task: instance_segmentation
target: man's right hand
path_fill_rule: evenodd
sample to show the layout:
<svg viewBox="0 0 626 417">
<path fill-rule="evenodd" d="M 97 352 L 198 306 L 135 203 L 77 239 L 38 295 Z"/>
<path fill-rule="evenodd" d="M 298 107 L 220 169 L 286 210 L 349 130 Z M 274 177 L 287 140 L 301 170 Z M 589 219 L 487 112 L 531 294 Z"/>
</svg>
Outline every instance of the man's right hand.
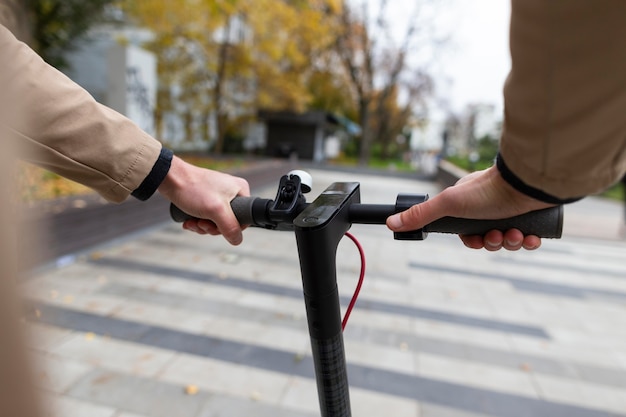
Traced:
<svg viewBox="0 0 626 417">
<path fill-rule="evenodd" d="M 502 178 L 496 166 L 494 166 L 488 169 L 470 174 L 458 181 L 456 185 L 447 188 L 437 195 L 423 203 L 414 206 L 387 219 L 387 226 L 393 231 L 398 232 L 418 229 L 442 217 L 448 216 L 471 219 L 502 219 L 553 206 L 553 205 L 534 199 L 514 189 Z M 502 248 L 513 251 L 523 248 L 529 250 L 537 249 L 541 244 L 541 239 L 533 235 L 524 236 L 518 229 L 512 229 L 503 233 L 497 230 L 490 231 L 485 236 L 469 235 L 459 236 L 468 248 L 479 249 L 484 248 L 489 251 L 495 251 Z"/>
</svg>

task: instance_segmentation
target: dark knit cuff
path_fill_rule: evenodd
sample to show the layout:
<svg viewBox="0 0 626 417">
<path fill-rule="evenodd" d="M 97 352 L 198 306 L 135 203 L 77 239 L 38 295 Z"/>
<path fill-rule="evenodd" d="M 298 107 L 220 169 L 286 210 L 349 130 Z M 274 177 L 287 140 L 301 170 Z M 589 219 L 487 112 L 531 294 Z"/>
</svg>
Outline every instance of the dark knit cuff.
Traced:
<svg viewBox="0 0 626 417">
<path fill-rule="evenodd" d="M 514 188 L 518 191 L 535 199 L 551 204 L 556 204 L 558 205 L 572 203 L 581 200 L 585 196 L 565 199 L 562 199 L 549 194 L 541 190 L 531 186 L 525 183 L 511 171 L 505 163 L 504 160 L 500 154 L 498 154 L 496 160 L 496 165 L 503 179 Z"/>
<path fill-rule="evenodd" d="M 173 157 L 173 152 L 170 150 L 163 147 L 158 158 L 147 177 L 143 181 L 136 190 L 135 190 L 130 194 L 141 201 L 149 199 L 156 191 L 166 176 L 169 171 Z"/>
</svg>

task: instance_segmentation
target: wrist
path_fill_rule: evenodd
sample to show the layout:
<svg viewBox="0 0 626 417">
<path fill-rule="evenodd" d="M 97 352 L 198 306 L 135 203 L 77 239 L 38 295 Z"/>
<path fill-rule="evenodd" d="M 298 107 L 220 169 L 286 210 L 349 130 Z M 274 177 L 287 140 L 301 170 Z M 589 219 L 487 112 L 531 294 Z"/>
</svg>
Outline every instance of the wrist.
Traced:
<svg viewBox="0 0 626 417">
<path fill-rule="evenodd" d="M 502 175 L 501 171 L 495 166 L 491 167 L 492 181 L 496 184 L 496 188 L 500 190 L 500 201 L 508 202 L 510 203 L 522 212 L 532 211 L 550 207 L 554 205 L 535 198 L 519 190 L 508 182 Z"/>
<path fill-rule="evenodd" d="M 187 181 L 188 177 L 186 163 L 181 159 L 175 156 L 172 159 L 169 171 L 159 186 L 158 191 L 165 197 L 171 201 L 177 193 Z"/>
<path fill-rule="evenodd" d="M 160 186 L 168 174 L 171 167 L 171 163 L 173 158 L 173 151 L 163 147 L 161 150 L 159 155 L 149 174 L 145 177 L 141 184 L 130 194 L 141 201 L 149 199 Z"/>
<path fill-rule="evenodd" d="M 501 155 L 499 153 L 496 160 L 497 170 L 502 178 L 507 184 L 518 192 L 532 199 L 552 205 L 557 205 L 571 203 L 584 198 L 584 196 L 564 199 L 559 198 L 548 193 L 538 188 L 536 188 L 526 183 L 519 177 L 509 169 Z"/>
</svg>

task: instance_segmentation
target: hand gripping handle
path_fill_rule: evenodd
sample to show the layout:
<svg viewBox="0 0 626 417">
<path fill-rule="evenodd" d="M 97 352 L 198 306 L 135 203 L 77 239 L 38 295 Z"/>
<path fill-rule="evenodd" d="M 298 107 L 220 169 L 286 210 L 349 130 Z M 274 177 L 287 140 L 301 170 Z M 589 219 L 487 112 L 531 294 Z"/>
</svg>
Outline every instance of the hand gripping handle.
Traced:
<svg viewBox="0 0 626 417">
<path fill-rule="evenodd" d="M 563 223 L 563 205 L 536 211 L 509 218 L 496 220 L 485 220 L 445 217 L 437 220 L 425 226 L 423 231 L 433 233 L 444 233 L 474 235 L 484 235 L 491 230 L 505 231 L 514 228 L 519 229 L 525 235 L 534 235 L 544 238 L 561 238 Z M 236 217 L 241 225 L 262 225 L 267 222 L 265 210 L 263 209 L 270 200 L 263 199 L 256 197 L 245 197 L 237 196 L 231 202 L 231 207 Z M 351 221 L 355 223 L 384 224 L 387 217 L 394 213 L 394 205 L 379 205 L 355 204 L 351 209 Z M 194 217 L 187 214 L 171 203 L 170 213 L 173 220 L 181 223 Z"/>
</svg>

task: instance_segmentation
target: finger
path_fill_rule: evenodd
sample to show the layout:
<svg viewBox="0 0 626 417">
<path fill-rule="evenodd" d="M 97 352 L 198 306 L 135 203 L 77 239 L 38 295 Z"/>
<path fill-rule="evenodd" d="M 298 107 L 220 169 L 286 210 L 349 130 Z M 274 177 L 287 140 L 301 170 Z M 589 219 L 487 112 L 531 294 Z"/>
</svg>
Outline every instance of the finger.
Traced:
<svg viewBox="0 0 626 417">
<path fill-rule="evenodd" d="M 503 243 L 504 239 L 503 233 L 498 230 L 490 230 L 484 237 L 483 241 L 485 249 L 489 251 L 495 251 L 499 250 L 503 247 Z"/>
<path fill-rule="evenodd" d="M 228 211 L 224 210 L 219 217 L 215 222 L 217 232 L 223 235 L 224 238 L 232 245 L 239 245 L 243 239 L 242 230 L 241 226 L 230 208 L 230 205 L 228 205 Z"/>
<path fill-rule="evenodd" d="M 533 250 L 538 249 L 541 245 L 541 240 L 542 239 L 537 236 L 533 235 L 527 235 L 529 236 L 525 236 L 522 245 L 526 250 Z"/>
<path fill-rule="evenodd" d="M 516 229 L 511 229 L 505 232 L 504 237 L 503 247 L 508 250 L 512 251 L 516 251 L 522 248 L 522 246 L 524 239 L 524 235 L 520 230 Z"/>
<path fill-rule="evenodd" d="M 186 230 L 200 234 L 204 234 L 204 232 L 199 228 L 197 224 L 197 220 L 193 219 L 194 220 L 186 220 L 182 225 L 183 229 Z"/>
<path fill-rule="evenodd" d="M 473 249 L 482 249 L 484 246 L 483 237 L 479 235 L 459 235 L 460 238 L 466 247 Z"/>
<path fill-rule="evenodd" d="M 184 229 L 189 231 L 196 232 L 197 230 L 197 221 L 195 220 L 187 220 L 182 223 L 183 230 Z"/>
<path fill-rule="evenodd" d="M 446 214 L 440 212 L 437 208 L 439 205 L 439 196 L 437 196 L 432 199 L 422 203 L 414 205 L 405 211 L 395 214 L 389 217 L 386 222 L 389 229 L 397 232 L 413 230 L 419 229 L 439 218 Z"/>
<path fill-rule="evenodd" d="M 240 244 L 243 240 L 243 235 L 240 227 L 237 222 L 237 225 L 224 230 L 220 229 L 221 233 L 228 242 L 232 245 L 236 246 Z"/>
<path fill-rule="evenodd" d="M 242 178 L 238 178 L 240 183 L 240 189 L 238 193 L 239 196 L 249 197 L 250 195 L 250 189 L 248 181 Z"/>
<path fill-rule="evenodd" d="M 205 234 L 215 235 L 219 235 L 220 233 L 216 224 L 213 222 L 209 220 L 202 219 L 197 221 L 197 227 L 202 230 Z"/>
</svg>

